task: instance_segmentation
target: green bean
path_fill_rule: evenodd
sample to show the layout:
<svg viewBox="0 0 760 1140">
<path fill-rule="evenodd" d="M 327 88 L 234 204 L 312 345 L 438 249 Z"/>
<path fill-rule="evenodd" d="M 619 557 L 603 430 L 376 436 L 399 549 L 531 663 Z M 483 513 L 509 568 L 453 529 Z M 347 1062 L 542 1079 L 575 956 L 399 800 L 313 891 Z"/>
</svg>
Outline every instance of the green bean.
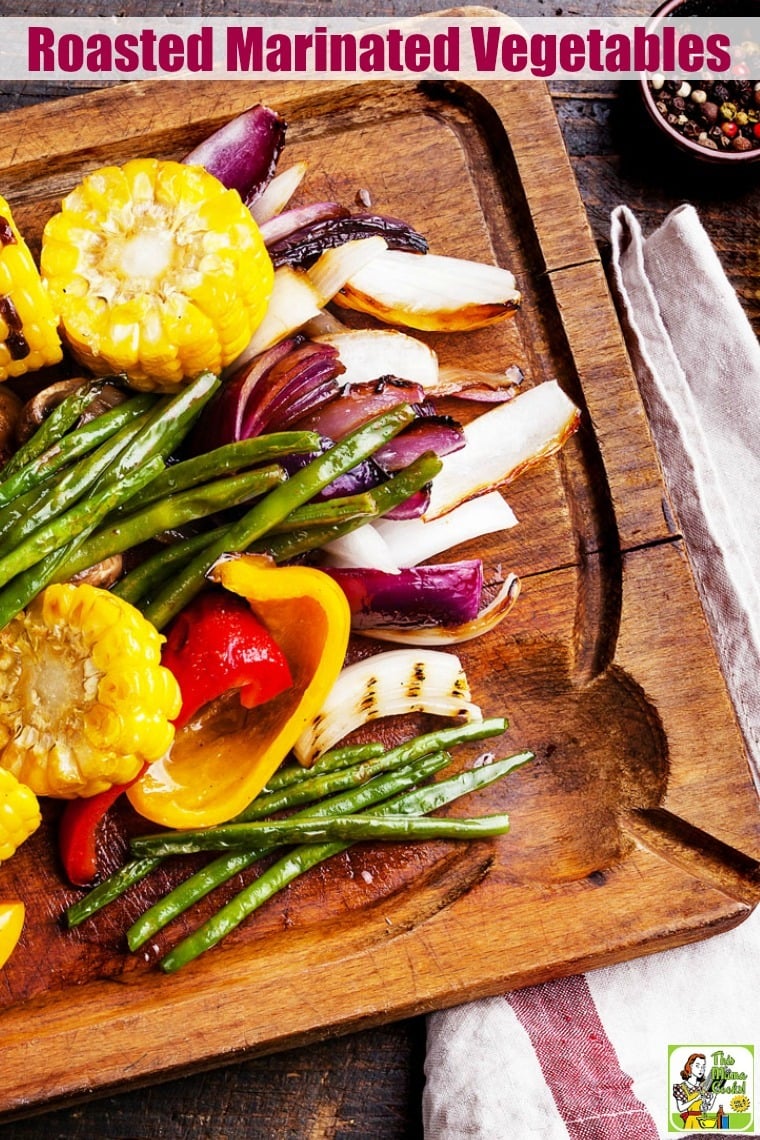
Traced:
<svg viewBox="0 0 760 1140">
<path fill-rule="evenodd" d="M 296 763 L 291 763 L 281 766 L 266 784 L 260 795 L 268 794 L 301 782 L 328 771 L 339 770 L 364 761 L 373 759 L 381 755 L 386 750 L 378 740 L 370 742 L 340 746 L 332 749 L 325 753 L 308 768 Z"/>
<path fill-rule="evenodd" d="M 146 876 L 159 866 L 162 860 L 156 857 L 147 857 L 132 860 L 125 864 L 66 910 L 65 915 L 67 926 L 73 928 L 125 893 L 129 888 L 143 880 Z"/>
<path fill-rule="evenodd" d="M 131 860 L 66 911 L 67 923 L 72 926 L 82 921 L 120 896 L 135 882 L 139 881 L 160 864 L 164 860 L 158 857 L 154 859 L 142 858 Z M 383 746 L 376 741 L 366 744 L 345 746 L 324 754 L 318 763 L 322 764 L 342 762 L 347 765 L 352 760 L 359 762 L 383 752 Z M 305 772 L 310 771 L 299 766 L 298 771 Z"/>
<path fill-rule="evenodd" d="M 284 519 L 292 511 L 310 499 L 336 478 L 367 458 L 412 421 L 415 413 L 410 405 L 400 405 L 357 429 L 328 451 L 316 458 L 259 502 L 237 522 L 232 524 L 226 535 L 195 556 L 170 584 L 164 587 L 146 609 L 146 615 L 158 629 L 162 629 L 202 588 L 209 569 L 222 554 L 242 551 Z"/>
<path fill-rule="evenodd" d="M 192 488 L 158 501 L 151 502 L 143 508 L 99 529 L 77 557 L 60 572 L 67 578 L 107 558 L 150 540 L 160 534 L 211 514 L 247 503 L 263 494 L 287 478 L 285 471 L 277 465 L 272 465 Z"/>
<path fill-rule="evenodd" d="M 326 819 L 314 816 L 285 820 L 260 820 L 217 827 L 211 830 L 143 838 L 132 843 L 135 853 L 151 856 L 168 856 L 212 851 L 247 850 L 255 849 L 260 852 L 282 845 L 319 843 L 389 841 L 424 841 L 438 839 L 470 839 L 492 837 L 504 834 L 509 830 L 509 817 L 503 813 L 472 818 L 447 818 L 403 815 L 385 816 L 362 814 L 347 815 Z"/>
<path fill-rule="evenodd" d="M 30 438 L 18 449 L 2 469 L 1 473 L 4 481 L 13 475 L 24 466 L 35 459 L 60 439 L 77 420 L 92 400 L 96 398 L 102 387 L 104 381 L 85 381 L 53 408 Z"/>
<path fill-rule="evenodd" d="M 87 530 L 91 532 L 124 497 L 124 485 L 129 485 L 129 477 L 125 474 L 119 483 L 110 483 L 101 491 L 79 501 L 73 506 L 34 531 L 14 549 L 0 557 L 0 587 L 5 586 L 12 578 L 33 566 L 49 554 L 65 545 L 68 540 Z M 152 479 L 163 469 L 163 460 L 157 455 L 154 460 L 150 460 L 142 470 L 139 482 L 143 487 L 149 481 L 143 474 L 149 470 Z M 133 477 L 137 472 L 131 471 Z"/>
<path fill-rule="evenodd" d="M 337 841 L 332 843 L 308 844 L 297 847 L 282 857 L 227 903 L 196 931 L 170 950 L 160 963 L 161 969 L 173 973 L 214 946 L 270 898 L 307 870 L 351 846 L 349 841 Z M 532 759 L 532 753 L 524 752 L 509 758 L 466 771 L 451 779 L 393 797 L 378 806 L 374 812 L 379 815 L 423 815 L 466 794 L 483 787 Z"/>
<path fill-rule="evenodd" d="M 423 455 L 370 492 L 375 503 L 375 510 L 373 515 L 346 521 L 333 525 L 307 527 L 299 526 L 285 533 L 269 533 L 261 540 L 252 545 L 251 549 L 267 553 L 278 562 L 283 562 L 324 545 L 357 529 L 373 518 L 379 518 L 422 488 L 437 474 L 441 466 L 441 459 L 432 452 Z"/>
<path fill-rule="evenodd" d="M 268 794 L 260 793 L 233 822 L 237 823 L 259 820 L 301 803 L 313 802 L 327 796 L 358 786 L 379 773 L 413 762 L 434 751 L 439 751 L 468 741 L 479 740 L 503 733 L 506 728 L 505 718 L 490 718 L 486 720 L 450 725 L 416 737 L 374 757 L 370 757 L 342 770 L 314 771 L 314 767 L 307 770 L 308 775 L 298 783 Z"/>
<path fill-rule="evenodd" d="M 99 523 L 99 516 L 92 508 L 92 503 L 89 499 L 87 504 L 74 509 L 68 515 L 77 514 L 74 536 L 66 540 L 66 526 L 61 522 L 60 545 L 21 573 L 14 576 L 10 583 L 0 590 L 0 630 L 14 617 L 43 589 L 51 583 L 67 560 L 75 557 L 82 544 Z M 115 504 L 137 494 L 142 486 L 146 485 L 163 469 L 163 462 L 158 455 L 123 480 L 121 486 L 112 488 L 109 493 L 110 501 Z M 100 509 L 108 509 L 103 503 Z"/>
<path fill-rule="evenodd" d="M 84 425 L 66 435 L 37 457 L 19 469 L 0 484 L 0 505 L 6 504 L 46 480 L 76 459 L 91 452 L 137 416 L 148 410 L 155 401 L 153 397 L 144 395 L 135 397 L 107 410 Z"/>
<path fill-rule="evenodd" d="M 227 524 L 215 528 L 164 546 L 153 554 L 147 557 L 112 587 L 112 592 L 139 608 L 144 599 L 171 575 L 176 567 L 186 563 L 194 554 L 208 546 L 218 537 L 226 532 L 228 528 Z"/>
<path fill-rule="evenodd" d="M 375 498 L 371 490 L 348 496 L 307 503 L 293 511 L 273 529 L 275 533 L 302 528 L 333 526 L 356 521 L 363 522 L 377 515 L 377 506 Z"/>
<path fill-rule="evenodd" d="M 126 933 L 129 949 L 136 950 L 172 920 L 210 892 L 256 861 L 263 852 L 252 850 L 245 852 L 228 853 L 215 860 L 183 882 L 141 916 Z M 337 796 L 310 809 L 313 815 L 316 811 L 321 817 L 339 814 L 355 803 L 359 808 L 376 805 L 386 798 L 414 786 L 450 763 L 450 754 L 440 752 L 424 757 L 412 765 L 377 777 L 359 789 Z"/>
<path fill-rule="evenodd" d="M 80 499 L 108 470 L 118 456 L 143 429 L 148 420 L 148 413 L 144 412 L 125 424 L 91 454 L 86 456 L 64 473 L 50 485 L 45 484 L 43 492 L 35 504 L 6 530 L 3 539 L 3 549 L 10 549 L 17 546 L 38 528 L 61 514 Z"/>
<path fill-rule="evenodd" d="M 240 472 L 263 463 L 277 461 L 282 456 L 311 451 L 318 444 L 319 438 L 315 433 L 302 431 L 272 433 L 235 442 L 172 465 L 153 483 L 142 498 L 143 505 L 215 479 L 221 476 Z"/>
<path fill-rule="evenodd" d="M 0 540 L 6 536 L 20 519 L 29 518 L 38 506 L 45 498 L 55 480 L 51 478 L 12 501 L 0 509 Z"/>
<path fill-rule="evenodd" d="M 123 452 L 107 474 L 106 478 L 109 483 L 116 484 L 137 466 L 156 455 L 166 460 L 187 435 L 203 408 L 220 386 L 220 379 L 210 372 L 203 372 L 175 395 L 160 399 L 155 406 L 143 431 Z"/>
</svg>

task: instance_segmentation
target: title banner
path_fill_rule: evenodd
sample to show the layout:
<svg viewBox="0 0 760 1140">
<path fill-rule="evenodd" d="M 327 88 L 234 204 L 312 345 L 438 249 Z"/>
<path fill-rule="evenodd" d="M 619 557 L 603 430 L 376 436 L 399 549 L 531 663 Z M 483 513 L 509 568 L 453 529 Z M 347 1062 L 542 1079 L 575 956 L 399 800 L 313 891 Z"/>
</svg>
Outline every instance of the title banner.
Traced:
<svg viewBox="0 0 760 1140">
<path fill-rule="evenodd" d="M 633 79 L 644 73 L 659 73 L 667 77 L 760 78 L 760 18 L 691 18 L 658 23 L 636 18 L 541 18 L 516 21 L 509 18 L 448 19 L 445 15 L 382 22 L 375 18 L 208 19 L 95 17 L 91 18 L 1 18 L 0 74 L 7 81 L 41 78 L 54 81 L 148 79 L 444 79 L 577 79 L 600 78 Z"/>
</svg>

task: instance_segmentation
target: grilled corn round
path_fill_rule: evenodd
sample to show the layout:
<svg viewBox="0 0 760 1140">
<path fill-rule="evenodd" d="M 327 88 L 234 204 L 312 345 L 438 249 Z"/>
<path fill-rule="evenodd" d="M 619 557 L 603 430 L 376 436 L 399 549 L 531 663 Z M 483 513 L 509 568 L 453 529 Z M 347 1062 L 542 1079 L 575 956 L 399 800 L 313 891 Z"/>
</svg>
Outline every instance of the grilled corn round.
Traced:
<svg viewBox="0 0 760 1140">
<path fill-rule="evenodd" d="M 36 830 L 42 820 L 37 798 L 30 788 L 19 782 L 12 773 L 0 768 L 0 862 L 9 859 L 23 842 Z"/>
<path fill-rule="evenodd" d="M 49 219 L 42 238 L 41 270 L 69 346 L 81 363 L 97 374 L 124 373 L 135 388 L 171 391 L 203 370 L 218 373 L 242 352 L 265 314 L 273 284 L 273 267 L 258 227 L 236 191 L 229 190 L 201 167 L 154 159 L 135 159 L 122 166 L 109 166 L 90 173 L 63 201 L 61 211 Z"/>
<path fill-rule="evenodd" d="M 172 722 L 181 704 L 178 684 L 171 673 L 159 663 L 163 638 L 135 608 L 107 591 L 87 584 L 56 584 L 48 587 L 0 632 L 0 670 L 6 679 L 0 697 L 0 765 L 39 795 L 67 798 L 92 795 L 135 778 L 146 762 L 155 761 L 169 749 L 175 732 Z"/>
<path fill-rule="evenodd" d="M 57 328 L 58 321 L 31 254 L 14 221 L 8 202 L 0 195 L 0 382 L 59 362 L 63 356 Z"/>
</svg>

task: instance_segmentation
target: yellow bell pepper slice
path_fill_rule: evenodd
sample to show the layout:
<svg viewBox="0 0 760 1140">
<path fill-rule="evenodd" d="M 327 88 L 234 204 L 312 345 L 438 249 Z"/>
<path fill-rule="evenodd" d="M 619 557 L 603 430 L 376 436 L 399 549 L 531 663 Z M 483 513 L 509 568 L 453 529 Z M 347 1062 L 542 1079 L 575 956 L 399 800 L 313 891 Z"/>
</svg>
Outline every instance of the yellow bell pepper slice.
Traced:
<svg viewBox="0 0 760 1140">
<path fill-rule="evenodd" d="M 6 902 L 0 902 L 0 970 L 4 966 L 18 943 L 23 928 L 25 917 L 25 907 L 22 902 L 14 900 Z"/>
<path fill-rule="evenodd" d="M 343 667 L 350 631 L 350 608 L 341 587 L 319 569 L 303 566 L 279 567 L 267 556 L 243 554 L 219 562 L 212 577 L 225 588 L 247 599 L 257 617 L 267 628 L 287 658 L 294 685 L 268 703 L 246 710 L 234 690 L 208 705 L 191 723 L 178 731 L 169 754 L 152 765 L 126 793 L 133 807 L 146 818 L 165 827 L 186 828 L 212 826 L 230 819 L 248 806 L 287 756 L 300 734 L 320 709 Z"/>
</svg>

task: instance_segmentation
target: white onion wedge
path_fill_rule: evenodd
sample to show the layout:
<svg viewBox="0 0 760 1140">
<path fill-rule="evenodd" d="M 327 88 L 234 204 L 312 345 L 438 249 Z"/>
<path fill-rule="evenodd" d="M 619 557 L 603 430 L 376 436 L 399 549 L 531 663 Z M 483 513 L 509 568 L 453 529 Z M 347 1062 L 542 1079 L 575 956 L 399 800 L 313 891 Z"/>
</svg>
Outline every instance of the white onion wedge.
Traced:
<svg viewBox="0 0 760 1140">
<path fill-rule="evenodd" d="M 320 756 L 360 725 L 383 717 L 418 712 L 457 718 L 468 722 L 482 720 L 482 711 L 472 701 L 467 677 L 459 659 L 454 654 L 432 649 L 399 649 L 381 653 L 348 666 L 343 669 L 320 711 L 295 743 L 294 752 L 301 765 L 309 766 Z"/>
<path fill-rule="evenodd" d="M 283 340 L 319 314 L 322 308 L 321 297 L 305 272 L 286 265 L 275 270 L 273 290 L 265 316 L 245 349 L 227 370 L 227 375 L 232 375 L 255 356 Z"/>
<path fill-rule="evenodd" d="M 471 621 L 455 626 L 442 626 L 414 629 L 403 627 L 363 628 L 361 635 L 375 640 L 390 641 L 399 644 L 421 646 L 437 646 L 459 644 L 481 636 L 495 628 L 510 612 L 520 593 L 520 581 L 514 574 L 509 574 L 505 580 L 495 598 Z"/>
<path fill-rule="evenodd" d="M 424 520 L 432 520 L 445 515 L 464 501 L 508 482 L 541 460 L 560 449 L 579 424 L 580 411 L 555 381 L 547 381 L 521 393 L 513 399 L 494 407 L 465 426 L 465 447 L 443 457 L 441 470 L 433 481 L 430 502 L 423 515 Z"/>
<path fill-rule="evenodd" d="M 518 523 L 512 510 L 497 490 L 463 503 L 438 519 L 425 521 L 424 517 L 406 520 L 379 520 L 373 525 L 384 541 L 388 558 L 402 568 L 418 565 L 436 555 L 472 539 L 509 529 Z"/>
<path fill-rule="evenodd" d="M 386 251 L 387 247 L 385 240 L 379 234 L 369 237 L 350 241 L 333 248 L 325 250 L 307 272 L 313 287 L 321 299 L 321 307 L 325 306 L 355 273 L 360 272 Z"/>
<path fill-rule="evenodd" d="M 387 329 L 371 329 L 366 330 L 351 330 L 326 334 L 319 337 L 321 342 L 329 344 L 337 350 L 345 371 L 341 378 L 341 383 L 348 384 L 369 382 L 386 375 L 420 384 L 423 388 L 435 390 L 439 374 L 437 354 L 422 341 L 397 330 Z"/>
<path fill-rule="evenodd" d="M 284 210 L 307 172 L 307 162 L 298 162 L 291 167 L 274 176 L 256 200 L 251 204 L 250 211 L 257 224 L 262 225 Z"/>
<path fill-rule="evenodd" d="M 515 278 L 508 270 L 492 265 L 434 254 L 418 254 L 396 250 L 387 250 L 351 277 L 335 298 L 336 304 L 370 314 L 384 322 L 426 331 L 462 331 L 480 328 L 512 315 L 520 305 L 521 296 L 515 285 Z"/>
<path fill-rule="evenodd" d="M 370 568 L 390 573 L 398 573 L 400 568 L 391 553 L 387 543 L 373 524 L 365 524 L 356 530 L 331 541 L 322 548 L 323 552 L 327 557 L 328 564 L 335 567 L 356 568 Z"/>
<path fill-rule="evenodd" d="M 323 309 L 320 314 L 306 324 L 301 331 L 312 340 L 321 340 L 326 336 L 349 331 L 347 326 L 340 321 L 334 314 L 327 309 Z"/>
</svg>

